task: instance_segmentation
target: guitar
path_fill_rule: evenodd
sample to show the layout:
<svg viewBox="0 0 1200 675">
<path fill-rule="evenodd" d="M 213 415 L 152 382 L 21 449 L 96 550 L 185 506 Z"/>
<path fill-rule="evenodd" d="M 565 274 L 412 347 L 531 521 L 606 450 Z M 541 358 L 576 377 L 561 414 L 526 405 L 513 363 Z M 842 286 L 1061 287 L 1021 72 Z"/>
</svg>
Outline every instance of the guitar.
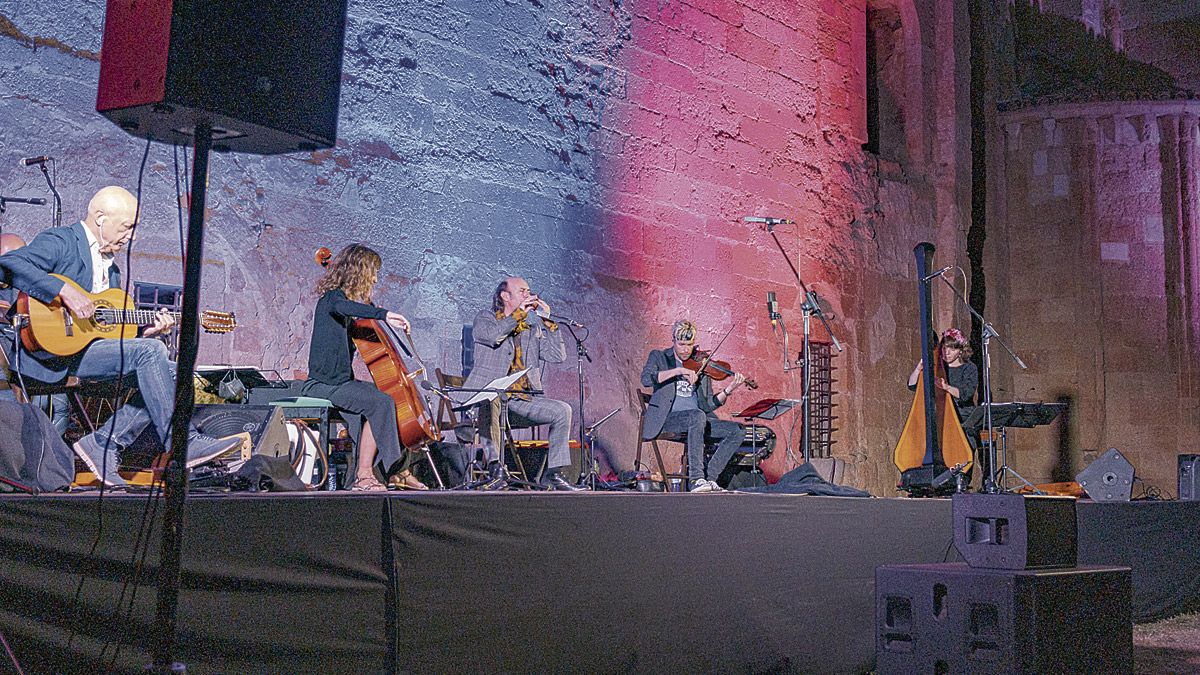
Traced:
<svg viewBox="0 0 1200 675">
<path fill-rule="evenodd" d="M 23 345 L 30 351 L 43 350 L 59 356 L 70 356 L 80 352 L 98 338 L 136 338 L 138 327 L 155 323 L 156 310 L 136 309 L 132 299 L 121 288 L 112 288 L 97 294 L 89 293 L 68 278 L 57 274 L 53 275 L 87 296 L 96 307 L 94 315 L 88 318 L 79 318 L 72 315 L 59 299 L 49 304 L 43 303 L 22 292 L 17 297 L 17 312 L 24 322 L 19 334 Z M 206 310 L 200 316 L 202 329 L 211 333 L 229 333 L 237 327 L 234 313 Z M 178 320 L 179 312 L 171 312 L 172 316 Z"/>
</svg>

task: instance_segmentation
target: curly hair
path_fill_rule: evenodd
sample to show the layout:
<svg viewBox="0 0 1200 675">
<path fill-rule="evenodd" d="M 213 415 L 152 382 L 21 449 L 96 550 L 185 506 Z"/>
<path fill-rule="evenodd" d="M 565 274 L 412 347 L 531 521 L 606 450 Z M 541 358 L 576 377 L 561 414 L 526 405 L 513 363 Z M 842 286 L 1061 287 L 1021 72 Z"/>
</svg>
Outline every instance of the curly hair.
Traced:
<svg viewBox="0 0 1200 675">
<path fill-rule="evenodd" d="M 965 361 L 971 358 L 973 351 L 967 339 L 961 331 L 955 328 L 950 328 L 944 332 L 939 342 L 939 348 L 948 346 L 954 348 L 962 349 L 962 354 L 961 358 Z"/>
<path fill-rule="evenodd" d="M 363 244 L 355 243 L 344 248 L 333 258 L 326 272 L 316 283 L 316 291 L 320 296 L 331 290 L 340 289 L 345 293 L 348 299 L 359 302 L 369 302 L 376 275 L 381 267 L 382 262 L 379 254 Z"/>
</svg>

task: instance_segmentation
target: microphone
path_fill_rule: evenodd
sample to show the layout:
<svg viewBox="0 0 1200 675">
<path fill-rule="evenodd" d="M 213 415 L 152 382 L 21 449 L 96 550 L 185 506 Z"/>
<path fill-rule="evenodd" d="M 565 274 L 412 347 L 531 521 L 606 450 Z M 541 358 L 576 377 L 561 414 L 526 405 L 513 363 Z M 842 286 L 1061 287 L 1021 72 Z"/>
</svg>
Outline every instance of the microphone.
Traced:
<svg viewBox="0 0 1200 675">
<path fill-rule="evenodd" d="M 458 404 L 452 399 L 442 390 L 435 386 L 428 380 L 421 380 L 420 386 L 424 389 L 432 392 L 441 398 L 454 405 Z"/>
<path fill-rule="evenodd" d="M 933 273 L 926 276 L 921 279 L 922 283 L 926 282 L 936 277 L 940 277 L 946 272 L 954 269 L 954 265 L 950 265 L 942 268 Z"/>
<path fill-rule="evenodd" d="M 552 313 L 549 316 L 550 320 L 568 325 L 575 328 L 586 328 L 585 325 L 570 318 Z"/>
<path fill-rule="evenodd" d="M 794 220 L 769 217 L 744 217 L 742 221 L 749 223 L 758 223 L 770 225 L 787 224 L 795 224 Z"/>
<path fill-rule="evenodd" d="M 41 155 L 43 156 L 26 157 L 19 160 L 18 165 L 22 167 L 27 167 L 36 165 L 40 165 L 52 160 L 53 158 L 49 156 Z"/>
<path fill-rule="evenodd" d="M 767 296 L 767 304 L 768 314 L 773 332 L 776 330 L 778 321 L 781 317 L 779 313 L 779 308 L 775 291 L 768 291 Z"/>
</svg>

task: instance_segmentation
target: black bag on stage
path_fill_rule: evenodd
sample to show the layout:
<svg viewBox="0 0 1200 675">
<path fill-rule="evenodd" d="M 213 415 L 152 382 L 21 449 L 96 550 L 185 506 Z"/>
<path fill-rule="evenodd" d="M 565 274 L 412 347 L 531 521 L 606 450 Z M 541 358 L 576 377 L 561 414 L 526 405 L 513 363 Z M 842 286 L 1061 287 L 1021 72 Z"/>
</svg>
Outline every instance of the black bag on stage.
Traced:
<svg viewBox="0 0 1200 675">
<path fill-rule="evenodd" d="M 761 487 L 747 488 L 742 488 L 738 491 L 769 493 L 821 495 L 826 496 L 871 497 L 870 493 L 850 487 L 833 484 L 823 479 L 811 463 L 806 462 L 783 475 L 776 484 Z"/>
<path fill-rule="evenodd" d="M 235 472 L 231 486 L 234 491 L 306 491 L 310 489 L 296 474 L 287 456 L 254 455 Z"/>
<path fill-rule="evenodd" d="M 35 405 L 0 400 L 0 476 L 18 485 L 0 484 L 0 489 L 11 489 L 38 492 L 62 490 L 69 486 L 75 475 L 73 452 L 63 441 L 45 413 Z"/>
</svg>

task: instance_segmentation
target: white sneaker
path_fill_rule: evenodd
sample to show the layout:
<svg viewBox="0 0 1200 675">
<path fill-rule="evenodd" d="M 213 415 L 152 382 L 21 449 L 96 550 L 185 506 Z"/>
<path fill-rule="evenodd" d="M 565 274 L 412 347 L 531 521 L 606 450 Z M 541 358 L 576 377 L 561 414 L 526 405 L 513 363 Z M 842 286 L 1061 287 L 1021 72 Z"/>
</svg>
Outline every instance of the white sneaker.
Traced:
<svg viewBox="0 0 1200 675">
<path fill-rule="evenodd" d="M 724 491 L 716 482 L 705 479 L 697 479 L 691 487 L 690 492 L 697 493 L 701 493 L 720 492 Z"/>
</svg>

